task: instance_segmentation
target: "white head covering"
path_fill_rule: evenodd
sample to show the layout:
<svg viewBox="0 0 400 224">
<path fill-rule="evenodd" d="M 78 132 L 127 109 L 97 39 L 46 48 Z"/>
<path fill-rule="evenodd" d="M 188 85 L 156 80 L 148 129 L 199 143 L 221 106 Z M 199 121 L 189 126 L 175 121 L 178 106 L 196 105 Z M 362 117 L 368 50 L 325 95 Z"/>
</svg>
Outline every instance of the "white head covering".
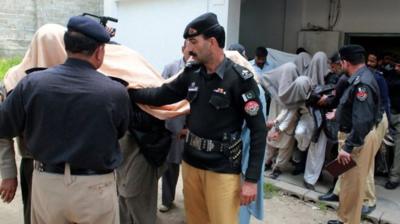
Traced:
<svg viewBox="0 0 400 224">
<path fill-rule="evenodd" d="M 315 85 L 324 85 L 325 83 L 324 79 L 325 77 L 329 72 L 328 60 L 327 55 L 323 52 L 317 52 L 313 57 L 311 61 L 308 69 L 306 72 L 306 76 L 308 76 L 311 80 L 314 86 Z"/>
<path fill-rule="evenodd" d="M 311 58 L 310 54 L 306 52 L 301 52 L 301 53 L 297 55 L 294 61 L 294 63 L 296 66 L 300 75 L 305 75 L 305 73 L 310 64 Z"/>
<path fill-rule="evenodd" d="M 22 78 L 26 76 L 25 71 L 29 69 L 34 68 L 41 67 L 46 68 L 60 64 L 64 62 L 66 58 L 66 54 L 64 46 L 63 36 L 66 30 L 66 28 L 60 25 L 54 24 L 46 24 L 38 29 L 34 35 L 28 50 L 25 55 L 20 64 L 14 66 L 8 70 L 4 78 L 4 84 L 6 88 L 7 92 L 15 88 L 15 87 Z"/>
<path fill-rule="evenodd" d="M 289 62 L 267 73 L 263 77 L 262 84 L 270 93 L 275 100 L 281 105 L 285 108 L 292 109 L 299 107 L 304 101 L 308 98 L 311 91 L 311 80 L 307 77 L 299 77 L 297 71 L 296 67 L 293 63 Z"/>
</svg>

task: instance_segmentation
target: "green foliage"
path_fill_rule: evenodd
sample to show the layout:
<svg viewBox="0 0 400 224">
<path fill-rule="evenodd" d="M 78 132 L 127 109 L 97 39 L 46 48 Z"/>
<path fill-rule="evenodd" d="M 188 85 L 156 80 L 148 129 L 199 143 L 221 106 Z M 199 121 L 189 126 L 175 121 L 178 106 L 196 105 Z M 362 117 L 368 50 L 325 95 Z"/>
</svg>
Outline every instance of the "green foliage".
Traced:
<svg viewBox="0 0 400 224">
<path fill-rule="evenodd" d="M 271 197 L 277 196 L 279 192 L 279 188 L 274 185 L 270 183 L 264 183 L 264 197 L 268 199 L 273 198 Z"/>
<path fill-rule="evenodd" d="M 327 204 L 321 201 L 318 201 L 317 204 L 317 206 L 319 209 L 320 210 L 323 212 L 325 212 L 329 209 L 328 208 Z"/>
<path fill-rule="evenodd" d="M 0 58 L 0 80 L 2 80 L 3 79 L 5 74 L 8 70 L 10 68 L 15 65 L 19 64 L 21 62 L 21 58 Z"/>
</svg>

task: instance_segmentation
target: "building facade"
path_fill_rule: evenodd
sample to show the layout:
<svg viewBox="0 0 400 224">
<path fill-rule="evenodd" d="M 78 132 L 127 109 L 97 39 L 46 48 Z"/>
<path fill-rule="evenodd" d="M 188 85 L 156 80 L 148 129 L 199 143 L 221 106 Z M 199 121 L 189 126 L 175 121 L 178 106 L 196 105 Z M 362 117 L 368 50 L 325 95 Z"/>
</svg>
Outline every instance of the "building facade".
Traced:
<svg viewBox="0 0 400 224">
<path fill-rule="evenodd" d="M 103 15 L 103 0 L 19 0 L 2 0 L 0 6 L 0 57 L 22 56 L 25 52 L 36 30 L 41 26 L 47 23 L 56 23 L 65 26 L 69 17 L 86 12 Z"/>
</svg>

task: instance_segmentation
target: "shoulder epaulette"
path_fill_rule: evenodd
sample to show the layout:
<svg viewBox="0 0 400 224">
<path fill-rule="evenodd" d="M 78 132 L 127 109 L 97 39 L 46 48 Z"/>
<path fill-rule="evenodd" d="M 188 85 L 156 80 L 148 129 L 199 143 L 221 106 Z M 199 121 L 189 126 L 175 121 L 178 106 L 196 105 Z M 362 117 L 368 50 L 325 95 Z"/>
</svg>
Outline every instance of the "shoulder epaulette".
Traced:
<svg viewBox="0 0 400 224">
<path fill-rule="evenodd" d="M 361 76 L 358 75 L 353 82 L 352 85 L 358 85 L 361 81 Z"/>
<path fill-rule="evenodd" d="M 237 64 L 233 64 L 233 67 L 234 69 L 244 81 L 245 80 L 252 78 L 254 76 L 252 72 L 246 68 Z"/>
</svg>

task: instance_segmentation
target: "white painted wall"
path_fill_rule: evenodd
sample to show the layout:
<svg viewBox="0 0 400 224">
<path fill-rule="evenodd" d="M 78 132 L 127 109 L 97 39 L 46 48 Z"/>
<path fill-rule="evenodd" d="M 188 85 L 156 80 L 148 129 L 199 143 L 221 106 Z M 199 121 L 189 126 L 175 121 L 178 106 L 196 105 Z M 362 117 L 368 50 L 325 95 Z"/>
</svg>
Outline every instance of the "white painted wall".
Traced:
<svg viewBox="0 0 400 224">
<path fill-rule="evenodd" d="M 152 64 L 161 72 L 165 65 L 182 56 L 180 50 L 184 40 L 182 36 L 184 29 L 189 22 L 198 16 L 206 12 L 213 12 L 217 14 L 219 22 L 225 29 L 229 36 L 227 43 L 237 42 L 239 29 L 239 25 L 237 16 L 240 12 L 240 0 L 148 0 L 105 0 L 104 4 L 105 15 L 112 15 L 120 20 L 116 25 L 117 33 L 114 40 L 131 48 L 139 52 Z"/>
</svg>

